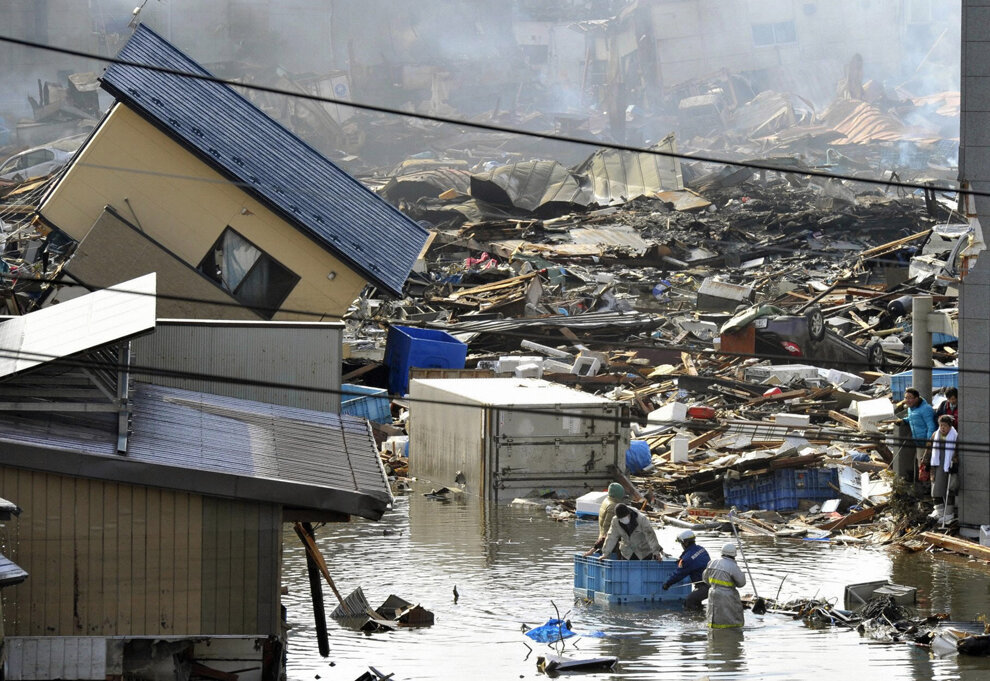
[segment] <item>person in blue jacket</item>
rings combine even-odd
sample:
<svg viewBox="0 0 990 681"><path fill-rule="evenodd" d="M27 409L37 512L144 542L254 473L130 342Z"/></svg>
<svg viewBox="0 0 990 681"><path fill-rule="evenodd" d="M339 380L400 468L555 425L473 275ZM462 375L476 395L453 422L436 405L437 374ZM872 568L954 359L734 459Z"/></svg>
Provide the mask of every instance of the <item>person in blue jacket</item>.
<svg viewBox="0 0 990 681"><path fill-rule="evenodd" d="M916 447L926 447L932 435L938 428L933 408L920 396L920 392L915 387L910 387L905 390L904 401L907 406L907 417L904 419L910 426Z"/></svg>
<svg viewBox="0 0 990 681"><path fill-rule="evenodd" d="M707 598L709 590L709 584L703 580L703 573L710 561L709 554L703 547L696 545L696 534L690 530L684 530L677 538L677 542L681 544L683 550L678 562L678 568L670 578L663 584L663 590L667 590L685 578L689 576L694 588L686 598L684 608L692 610L701 610L703 601Z"/></svg>

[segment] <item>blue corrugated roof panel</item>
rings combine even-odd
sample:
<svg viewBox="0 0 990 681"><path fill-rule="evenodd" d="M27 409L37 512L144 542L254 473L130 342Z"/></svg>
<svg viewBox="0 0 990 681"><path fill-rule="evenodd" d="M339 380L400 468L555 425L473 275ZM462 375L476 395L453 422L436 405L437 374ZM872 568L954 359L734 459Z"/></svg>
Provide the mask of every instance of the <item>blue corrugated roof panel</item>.
<svg viewBox="0 0 990 681"><path fill-rule="evenodd" d="M106 90L221 173L236 182L292 224L359 271L372 283L398 296L428 235L425 229L408 218L223 83L113 63L104 72L101 83ZM140 25L117 57L123 61L209 76L207 71L149 28Z"/></svg>

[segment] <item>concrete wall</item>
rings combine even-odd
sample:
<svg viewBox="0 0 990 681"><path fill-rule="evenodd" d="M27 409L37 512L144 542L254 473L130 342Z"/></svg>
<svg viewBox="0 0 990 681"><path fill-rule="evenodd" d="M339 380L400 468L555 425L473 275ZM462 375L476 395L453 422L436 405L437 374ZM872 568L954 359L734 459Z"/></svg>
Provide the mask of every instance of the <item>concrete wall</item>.
<svg viewBox="0 0 990 681"><path fill-rule="evenodd" d="M960 382L959 386L961 459L962 481L958 503L960 524L974 526L990 524L990 377L990 348L987 340L990 336L990 252L984 251L975 268L970 271L960 290L959 320ZM962 4L962 87L960 133L960 178L969 181L973 190L990 192L990 41L990 0L964 0ZM990 230L990 198L981 195L974 200L985 236Z"/></svg>
<svg viewBox="0 0 990 681"><path fill-rule="evenodd" d="M291 226L126 107L117 104L76 159L56 189L44 201L40 211L44 218L78 241L84 238L109 204L119 215L128 216L150 237L194 268L200 263L227 225L300 277L273 319L321 321L321 315L339 319L366 283L363 278L301 232ZM105 266L111 270L115 263L108 258Z"/></svg>

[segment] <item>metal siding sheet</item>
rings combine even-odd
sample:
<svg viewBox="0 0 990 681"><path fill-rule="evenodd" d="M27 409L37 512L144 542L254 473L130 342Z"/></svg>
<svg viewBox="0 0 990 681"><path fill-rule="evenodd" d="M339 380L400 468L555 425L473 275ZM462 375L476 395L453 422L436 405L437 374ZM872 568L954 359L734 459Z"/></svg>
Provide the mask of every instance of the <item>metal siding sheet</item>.
<svg viewBox="0 0 990 681"><path fill-rule="evenodd" d="M398 296L429 234L423 229L227 86L216 82L112 63L103 74L102 83L105 89L213 167L237 183L333 253L346 260L371 281ZM207 76L211 74L148 28L141 24L118 55L121 60Z"/></svg>
<svg viewBox="0 0 990 681"><path fill-rule="evenodd" d="M171 320L159 320L155 333L136 340L132 345L139 366L203 375L203 378L190 377L154 376L146 379L154 384L318 411L339 412L341 401L340 391L343 325L339 323L271 322L234 322ZM310 387L318 390L297 390L292 388L233 383L230 378L289 386Z"/></svg>
<svg viewBox="0 0 990 681"><path fill-rule="evenodd" d="M101 637L6 637L7 652L6 678L27 681L57 679L102 680L106 678L107 641Z"/></svg>
<svg viewBox="0 0 990 681"><path fill-rule="evenodd" d="M152 273L127 282L18 317L14 317L0 323L0 377L14 374L50 361L104 345L151 330L155 327L156 291L156 275Z"/></svg>

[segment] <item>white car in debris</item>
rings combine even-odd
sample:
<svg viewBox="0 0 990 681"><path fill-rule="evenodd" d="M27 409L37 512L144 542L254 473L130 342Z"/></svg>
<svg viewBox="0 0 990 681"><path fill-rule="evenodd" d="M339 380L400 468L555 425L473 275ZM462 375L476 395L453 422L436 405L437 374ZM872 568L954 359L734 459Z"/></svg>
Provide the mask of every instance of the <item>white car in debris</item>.
<svg viewBox="0 0 990 681"><path fill-rule="evenodd" d="M23 151L10 157L0 165L0 180L5 180L11 182L22 182L32 178L47 176L63 166L70 160L83 141L84 137L75 136Z"/></svg>

